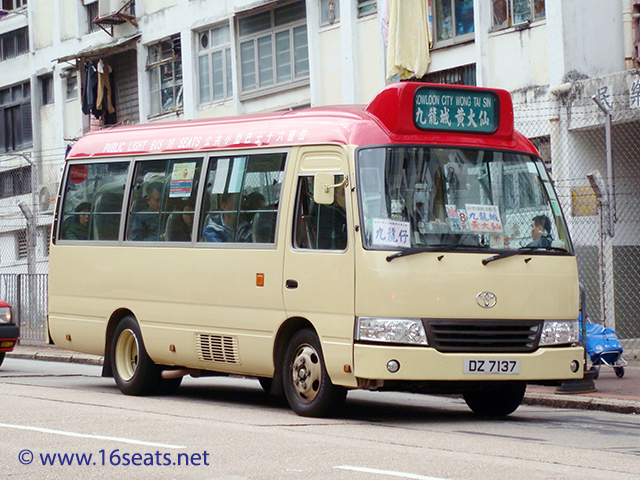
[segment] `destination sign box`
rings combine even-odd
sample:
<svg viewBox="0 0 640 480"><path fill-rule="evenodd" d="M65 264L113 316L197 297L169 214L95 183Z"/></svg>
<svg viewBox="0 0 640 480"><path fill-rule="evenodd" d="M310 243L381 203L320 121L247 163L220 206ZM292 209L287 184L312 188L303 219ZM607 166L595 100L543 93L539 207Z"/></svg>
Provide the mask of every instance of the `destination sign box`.
<svg viewBox="0 0 640 480"><path fill-rule="evenodd" d="M458 89L431 87L421 87L416 90L414 98L414 124L418 129L427 130L492 134L498 129L499 119L499 102L496 94L489 91L478 91L463 89Z"/></svg>

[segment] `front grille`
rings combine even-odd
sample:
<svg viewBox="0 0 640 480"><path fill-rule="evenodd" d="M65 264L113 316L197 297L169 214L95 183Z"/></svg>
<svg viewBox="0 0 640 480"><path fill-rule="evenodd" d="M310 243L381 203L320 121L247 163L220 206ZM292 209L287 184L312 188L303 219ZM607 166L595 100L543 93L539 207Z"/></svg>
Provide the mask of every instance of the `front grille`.
<svg viewBox="0 0 640 480"><path fill-rule="evenodd" d="M425 319L425 324L429 345L439 351L444 352L485 352L502 353L531 352L537 349L543 321L534 320L530 321L500 320L459 320Z"/></svg>
<svg viewBox="0 0 640 480"><path fill-rule="evenodd" d="M240 364L238 348L238 342L236 337L229 336L215 335L196 333L195 336L196 346L196 350L199 360L219 363L234 364Z"/></svg>

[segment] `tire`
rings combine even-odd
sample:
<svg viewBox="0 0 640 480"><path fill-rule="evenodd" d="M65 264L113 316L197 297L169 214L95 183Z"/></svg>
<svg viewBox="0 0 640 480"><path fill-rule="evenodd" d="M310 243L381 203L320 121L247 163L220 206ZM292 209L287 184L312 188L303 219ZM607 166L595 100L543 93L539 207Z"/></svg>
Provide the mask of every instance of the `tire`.
<svg viewBox="0 0 640 480"><path fill-rule="evenodd" d="M463 393L463 398L471 410L476 414L483 417L504 417L514 412L521 405L526 389L526 383L522 382L500 382L500 383L480 390L472 391Z"/></svg>
<svg viewBox="0 0 640 480"><path fill-rule="evenodd" d="M614 371L617 377L619 378L623 378L624 376L625 370L624 372L624 367L614 367Z"/></svg>
<svg viewBox="0 0 640 480"><path fill-rule="evenodd" d="M596 380L598 379L599 375L599 368L597 367L592 365L590 368L590 371L594 372L593 379Z"/></svg>
<svg viewBox="0 0 640 480"><path fill-rule="evenodd" d="M2 365L6 355L5 356L6 352L0 352L0 366Z"/></svg>
<svg viewBox="0 0 640 480"><path fill-rule="evenodd" d="M112 342L111 353L112 368L116 384L121 392L126 395L141 396L159 393L161 388L161 370L150 358L145 349L139 326L134 317L128 316L120 321L115 330Z"/></svg>
<svg viewBox="0 0 640 480"><path fill-rule="evenodd" d="M344 403L346 396L346 389L342 387L333 385L327 373L318 337L314 332L308 329L304 329L294 334L287 348L284 359L283 376L284 392L289 405L296 414L306 417L325 417L334 414Z"/></svg>

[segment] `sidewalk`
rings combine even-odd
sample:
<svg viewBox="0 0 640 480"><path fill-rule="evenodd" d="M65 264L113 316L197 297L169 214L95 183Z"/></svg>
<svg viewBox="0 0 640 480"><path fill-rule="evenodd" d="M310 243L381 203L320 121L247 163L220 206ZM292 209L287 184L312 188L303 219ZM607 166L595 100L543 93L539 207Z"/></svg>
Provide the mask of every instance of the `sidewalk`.
<svg viewBox="0 0 640 480"><path fill-rule="evenodd" d="M625 376L621 379L617 377L612 368L604 366L600 368L599 378L594 383L597 391L589 393L557 393L556 387L528 386L523 404L536 405L560 408L565 408L606 411L610 412L632 414L640 414L640 359L625 358L629 364L625 369ZM104 359L100 356L77 353L65 350L49 345L18 345L13 352L7 353L7 359L13 358L32 359L48 361L69 362L96 365L102 365Z"/></svg>

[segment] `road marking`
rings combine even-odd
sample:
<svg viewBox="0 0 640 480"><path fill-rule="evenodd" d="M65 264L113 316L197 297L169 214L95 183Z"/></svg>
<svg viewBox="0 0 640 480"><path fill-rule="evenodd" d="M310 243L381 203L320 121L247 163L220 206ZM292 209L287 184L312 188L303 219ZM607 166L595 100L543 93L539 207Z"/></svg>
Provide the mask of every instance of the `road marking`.
<svg viewBox="0 0 640 480"><path fill-rule="evenodd" d="M23 430L27 430L39 432L73 437L88 438L102 440L114 441L123 443L164 448L181 449L187 448L186 446L155 443L123 438L98 435L84 434L73 432L62 431L30 426L15 425L0 423L0 427L11 428Z"/></svg>
<svg viewBox="0 0 640 480"><path fill-rule="evenodd" d="M417 480L446 480L440 478L430 477L414 474L401 472L381 470L362 467L344 466L335 466L332 468L347 470L385 475Z"/></svg>

